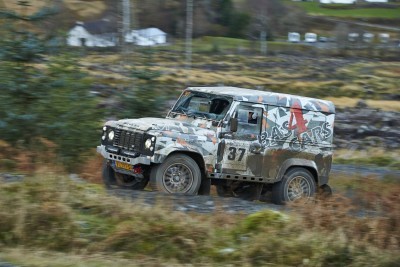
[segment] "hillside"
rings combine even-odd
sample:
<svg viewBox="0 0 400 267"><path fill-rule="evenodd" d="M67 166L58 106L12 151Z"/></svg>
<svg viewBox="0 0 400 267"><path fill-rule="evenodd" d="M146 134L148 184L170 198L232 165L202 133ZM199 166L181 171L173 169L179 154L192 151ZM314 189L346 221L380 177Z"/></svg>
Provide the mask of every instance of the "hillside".
<svg viewBox="0 0 400 267"><path fill-rule="evenodd" d="M72 17L78 16L83 18L88 17L94 17L100 15L107 10L106 0L63 0L61 6L63 9L64 7L66 12ZM18 4L18 1L2 1L4 7L11 10L15 10L19 12L23 12L31 14L44 7L49 7L49 3L53 1L39 0L30 0L30 6L26 6L21 8Z"/></svg>
<svg viewBox="0 0 400 267"><path fill-rule="evenodd" d="M373 5L374 4L366 5L321 5L318 1L314 2L301 2L285 1L290 5L295 5L300 7L304 9L309 15L324 16L343 18L352 18L363 19L367 18L394 19L400 19L400 5L393 4Z"/></svg>

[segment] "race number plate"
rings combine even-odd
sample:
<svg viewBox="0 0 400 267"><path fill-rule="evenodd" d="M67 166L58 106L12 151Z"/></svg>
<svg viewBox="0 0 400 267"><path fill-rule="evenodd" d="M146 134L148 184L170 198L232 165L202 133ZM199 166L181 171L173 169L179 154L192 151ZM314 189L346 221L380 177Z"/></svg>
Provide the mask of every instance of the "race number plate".
<svg viewBox="0 0 400 267"><path fill-rule="evenodd" d="M132 165L125 163L116 161L115 164L116 162L116 167L121 169L128 170L132 170Z"/></svg>

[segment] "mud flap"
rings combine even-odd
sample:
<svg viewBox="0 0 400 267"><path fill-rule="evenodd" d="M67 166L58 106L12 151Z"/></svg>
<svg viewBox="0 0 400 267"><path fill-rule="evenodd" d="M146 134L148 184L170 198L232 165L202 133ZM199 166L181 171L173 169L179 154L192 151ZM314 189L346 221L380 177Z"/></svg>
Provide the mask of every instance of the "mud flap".
<svg viewBox="0 0 400 267"><path fill-rule="evenodd" d="M198 195L209 195L210 193L211 183L211 179L206 177L203 177L198 193Z"/></svg>

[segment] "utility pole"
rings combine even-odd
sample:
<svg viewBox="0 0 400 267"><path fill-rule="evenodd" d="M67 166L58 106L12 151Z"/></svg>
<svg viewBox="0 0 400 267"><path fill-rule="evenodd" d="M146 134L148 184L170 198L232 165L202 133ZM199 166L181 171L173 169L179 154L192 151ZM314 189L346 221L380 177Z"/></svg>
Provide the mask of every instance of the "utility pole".
<svg viewBox="0 0 400 267"><path fill-rule="evenodd" d="M129 33L131 25L131 17L130 0L122 0L122 31L121 42L123 50L125 53L127 52L125 38L126 34Z"/></svg>
<svg viewBox="0 0 400 267"><path fill-rule="evenodd" d="M267 55L267 17L265 13L263 12L267 12L264 10L263 9L259 15L260 33L260 51L262 55Z"/></svg>
<svg viewBox="0 0 400 267"><path fill-rule="evenodd" d="M260 33L260 39L261 43L260 48L262 56L263 55L267 55L267 33L265 29L262 29Z"/></svg>
<svg viewBox="0 0 400 267"><path fill-rule="evenodd" d="M187 83L191 82L190 81L190 75L192 60L192 45L193 25L193 0L186 0L186 44L185 48L186 52L186 59L187 79Z"/></svg>

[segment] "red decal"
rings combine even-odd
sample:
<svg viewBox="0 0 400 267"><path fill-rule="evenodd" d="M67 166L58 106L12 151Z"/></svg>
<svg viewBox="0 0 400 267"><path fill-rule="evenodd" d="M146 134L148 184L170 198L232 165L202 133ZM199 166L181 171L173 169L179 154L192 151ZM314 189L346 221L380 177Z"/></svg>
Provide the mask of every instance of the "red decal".
<svg viewBox="0 0 400 267"><path fill-rule="evenodd" d="M307 130L307 128L306 124L308 121L304 119L300 104L296 103L294 103L291 108L290 110L291 114L290 116L288 129L291 130L298 129L298 136L302 133L306 132ZM293 125L293 115L296 119L296 125Z"/></svg>

